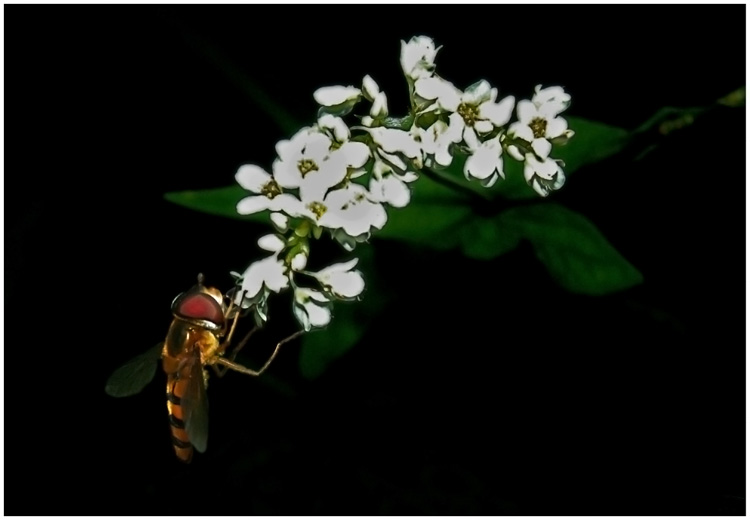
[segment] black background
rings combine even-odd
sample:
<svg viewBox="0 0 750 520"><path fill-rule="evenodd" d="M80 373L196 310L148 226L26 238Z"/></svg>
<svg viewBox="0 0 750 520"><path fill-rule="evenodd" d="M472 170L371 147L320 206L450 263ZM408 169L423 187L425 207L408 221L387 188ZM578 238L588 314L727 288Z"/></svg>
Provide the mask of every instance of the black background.
<svg viewBox="0 0 750 520"><path fill-rule="evenodd" d="M242 271L257 253L255 240L266 228L190 212L162 200L165 192L230 185L237 167L249 162L271 166L276 141L286 136L242 87L242 76L251 79L306 125L314 120L313 90L328 84L358 84L368 72L388 94L392 113L401 113L407 99L398 63L399 40L426 33L444 46L438 56L438 72L461 87L485 77L504 94L529 97L536 83L564 85L574 98L569 114L633 129L663 106L705 106L745 83L745 6L150 6L5 6L5 514L744 514L745 462L744 313L745 110L718 107L686 129L658 140L658 147L640 162L626 156L575 173L554 199L586 215L644 276L644 285L598 299L559 290L527 245L488 263L374 239L376 268L367 287L391 298L362 341L313 383L300 378L296 343L287 346L266 377L255 381L236 374L211 382L211 433L208 451L186 467L175 460L168 438L162 377L136 397L117 400L103 394L104 380L118 365L162 339L170 322L169 303L203 271L213 285L228 287L230 270ZM244 361L256 365L294 325L281 305L274 312L277 319Z"/></svg>

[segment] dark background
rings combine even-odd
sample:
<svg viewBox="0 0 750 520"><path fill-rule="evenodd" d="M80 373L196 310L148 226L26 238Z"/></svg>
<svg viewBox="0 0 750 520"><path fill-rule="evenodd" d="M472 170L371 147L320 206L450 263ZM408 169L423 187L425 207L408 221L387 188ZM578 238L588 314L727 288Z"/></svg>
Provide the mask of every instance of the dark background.
<svg viewBox="0 0 750 520"><path fill-rule="evenodd" d="M527 98L537 83L564 85L574 98L569 114L633 129L663 106L705 106L745 83L745 6L218 6L7 6L5 21L5 513L13 515L104 514L553 514L744 514L745 462L744 246L745 242L745 109L716 108L687 128L652 142L658 147L637 163L636 151L576 173L554 199L587 216L644 276L644 285L598 299L559 290L528 245L488 263L373 239L377 272L368 274L368 291L391 298L360 343L312 383L298 375L298 343L289 344L260 381L235 374L211 381L211 431L208 451L186 467L175 460L168 438L162 374L139 396L118 400L104 395L104 381L115 368L163 338L170 321L169 302L203 271L210 283L228 288L230 270L242 271L258 252L254 241L267 228L194 213L162 200L165 192L230 185L237 167L249 162L271 166L276 141L286 136L243 87L243 76L258 84L292 114L309 125L315 114L312 92L323 84L358 84L368 72L388 94L391 113L401 113L407 98L398 62L399 40L426 33L445 46L438 55L438 73L464 87L483 77L505 93ZM272 309L275 320L243 361L256 367L293 325L282 302ZM482 284L466 286L467 272Z"/></svg>

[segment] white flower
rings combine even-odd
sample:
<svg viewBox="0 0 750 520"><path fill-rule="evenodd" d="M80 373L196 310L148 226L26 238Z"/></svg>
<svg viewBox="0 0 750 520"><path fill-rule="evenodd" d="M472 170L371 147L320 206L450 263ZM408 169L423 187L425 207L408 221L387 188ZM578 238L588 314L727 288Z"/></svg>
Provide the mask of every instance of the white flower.
<svg viewBox="0 0 750 520"><path fill-rule="evenodd" d="M328 209L318 220L319 225L333 229L342 229L351 236L356 237L360 235L369 233L373 228L380 229L384 226L387 220L387 215L381 203L373 202L367 189L358 184L351 183L346 188L333 191L326 196L324 202Z"/></svg>
<svg viewBox="0 0 750 520"><path fill-rule="evenodd" d="M244 295L245 299L253 301L266 289L277 293L289 286L289 279L286 273L286 269L282 261L278 259L278 255L273 255L252 263L245 271L242 276L242 284L238 296Z"/></svg>
<svg viewBox="0 0 750 520"><path fill-rule="evenodd" d="M487 81L481 80L472 85L462 92L449 82L437 77L433 77L419 80L415 83L415 92L422 98L428 100L435 100L436 105L443 111L453 114L458 114L462 119L456 120L460 125L464 141L468 133L483 135L506 124L510 120L515 100L514 96L508 96L499 102L495 102L498 92L496 88L491 88ZM434 104L422 111L434 111Z"/></svg>
<svg viewBox="0 0 750 520"><path fill-rule="evenodd" d="M385 152L389 154L401 154L412 160L417 168L421 168L422 156L422 149L420 143L415 140L412 134L406 131L399 129L380 127L366 129L372 137L374 142Z"/></svg>
<svg viewBox="0 0 750 520"><path fill-rule="evenodd" d="M302 287L297 287L294 291L294 299L293 310L296 317L299 322L303 327L305 331L309 331L314 327L324 327L330 322L331 316L331 302L325 295L318 291Z"/></svg>
<svg viewBox="0 0 750 520"><path fill-rule="evenodd" d="M367 189L357 183L350 183L345 187L331 191L323 197L317 198L290 198L282 209L286 213L292 217L305 217L318 226L334 230L341 229L352 237L368 234L373 228L380 229L384 226L387 220L387 214L381 204L373 201L371 196Z"/></svg>
<svg viewBox="0 0 750 520"><path fill-rule="evenodd" d="M500 177L505 178L503 167L502 147L498 136L480 143L473 136L466 142L472 153L467 159L464 168L465 177L468 179L474 178L480 180L483 186L487 187L491 187Z"/></svg>
<svg viewBox="0 0 750 520"><path fill-rule="evenodd" d="M508 132L509 136L521 139L529 143L536 154L542 159L546 159L551 148L550 140L573 135L567 127L567 121L561 117L557 117L555 110L559 107L559 103L537 106L533 101L522 100L517 103L517 121L510 125Z"/></svg>
<svg viewBox="0 0 750 520"><path fill-rule="evenodd" d="M290 140L280 141L276 146L279 157L273 164L274 177L278 184L285 188L300 188L300 199L318 200L323 198L327 190L344 180L348 172L348 168L358 168L363 166L369 158L369 148L363 143L348 141L334 148L332 139L325 134L309 129L302 129ZM285 207L293 201L285 201Z"/></svg>
<svg viewBox="0 0 750 520"><path fill-rule="evenodd" d="M549 87L542 89L540 84L535 87L535 94L532 98L532 102L537 108L553 117L565 110L569 106L571 98L569 94L565 93L563 88L558 86Z"/></svg>
<svg viewBox="0 0 750 520"><path fill-rule="evenodd" d="M524 175L527 182L538 194L544 197L548 196L551 191L557 190L563 186L566 178L562 169L558 161L548 158L541 160L532 153L527 153L525 157L524 170Z"/></svg>
<svg viewBox="0 0 750 520"><path fill-rule="evenodd" d="M349 129L345 122L339 117L330 114L326 114L319 117L317 124L319 128L329 135L333 136L334 140L340 143L347 142L351 134Z"/></svg>
<svg viewBox="0 0 750 520"><path fill-rule="evenodd" d="M325 293L332 297L339 299L350 300L355 298L361 294L364 289L365 284L361 272L351 270L357 265L358 259L356 258L348 262L334 264L316 273L306 273L315 277L321 284Z"/></svg>
<svg viewBox="0 0 750 520"><path fill-rule="evenodd" d="M392 168L385 163L382 159L376 156L369 185L370 198L374 202L387 203L394 207L405 207L409 203L411 194L405 180L394 172ZM414 180L416 176L410 176L404 178Z"/></svg>
<svg viewBox="0 0 750 520"><path fill-rule="evenodd" d="M450 166L453 156L451 152L451 145L461 142L463 135L464 124L460 115L455 112L448 117L448 123L438 120L426 129L422 129L416 126L411 130L419 136L423 152L425 164L431 166L432 161L444 167Z"/></svg>
<svg viewBox="0 0 750 520"><path fill-rule="evenodd" d="M239 201L236 208L238 213L245 215L267 210L278 211L288 200L285 202L291 195L282 193L282 189L272 176L256 165L245 165L240 167L235 176L238 183L245 189L258 195L246 197Z"/></svg>
<svg viewBox="0 0 750 520"><path fill-rule="evenodd" d="M429 77L433 74L435 68L434 61L439 48L436 48L433 40L426 36L415 36L407 43L402 40L400 60L403 71L406 77L412 80Z"/></svg>

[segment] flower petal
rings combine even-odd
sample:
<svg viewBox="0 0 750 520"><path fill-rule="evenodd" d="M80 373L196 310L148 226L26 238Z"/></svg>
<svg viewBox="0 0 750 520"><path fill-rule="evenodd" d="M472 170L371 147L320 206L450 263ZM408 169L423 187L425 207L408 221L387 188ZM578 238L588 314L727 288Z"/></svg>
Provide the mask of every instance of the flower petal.
<svg viewBox="0 0 750 520"><path fill-rule="evenodd" d="M551 144L548 140L541 138L537 138L532 141L531 146L535 154L541 159L547 159L552 148Z"/></svg>
<svg viewBox="0 0 750 520"><path fill-rule="evenodd" d="M546 135L547 139L553 139L565 133L568 127L567 121L559 116L555 118L547 120Z"/></svg>
<svg viewBox="0 0 750 520"><path fill-rule="evenodd" d="M272 223L277 229L277 230L281 232L285 232L288 228L288 222L289 220L287 216L281 213L275 212L270 214L270 219Z"/></svg>
<svg viewBox="0 0 750 520"><path fill-rule="evenodd" d="M270 199L263 195L255 195L257 196L252 196L241 199L237 204L236 209L237 213L241 215L248 215L269 209Z"/></svg>
<svg viewBox="0 0 750 520"><path fill-rule="evenodd" d="M334 137L337 142L347 142L350 136L350 130L342 118L328 114L323 114L318 121L318 126L322 129L330 130L333 133Z"/></svg>
<svg viewBox="0 0 750 520"><path fill-rule="evenodd" d="M248 164L240 167L235 175L236 181L245 189L255 193L260 193L263 187L272 179L271 175L262 168L256 165Z"/></svg>
<svg viewBox="0 0 750 520"><path fill-rule="evenodd" d="M367 75L363 79L362 90L363 94L369 101L373 101L380 91L378 84L374 80L371 76Z"/></svg>
<svg viewBox="0 0 750 520"><path fill-rule="evenodd" d="M523 124L528 125L533 118L538 117L538 112L536 106L531 102L527 100L520 100L516 106L516 111L518 120Z"/></svg>
<svg viewBox="0 0 750 520"><path fill-rule="evenodd" d="M532 129L526 124L525 124L518 121L511 124L507 132L513 137L521 139L525 141L530 142L534 139L534 135Z"/></svg>
<svg viewBox="0 0 750 520"><path fill-rule="evenodd" d="M382 118L388 115L388 109L386 96L384 92L380 92L375 98L372 105L369 115L374 118Z"/></svg>
<svg viewBox="0 0 750 520"><path fill-rule="evenodd" d="M461 92L451 83L441 78L435 77L419 79L415 84L415 93L422 98L426 100L437 100L442 109L452 112L456 111L461 101Z"/></svg>
<svg viewBox="0 0 750 520"><path fill-rule="evenodd" d="M268 234L270 235L265 235L258 239L258 246L262 249L272 252L278 252L282 250L286 243L278 235L272 234Z"/></svg>
<svg viewBox="0 0 750 520"><path fill-rule="evenodd" d="M508 96L498 103L493 103L489 102L481 104L479 108L479 113L480 117L488 119L496 127L500 127L506 124L512 116L515 99L513 96Z"/></svg>
<svg viewBox="0 0 750 520"><path fill-rule="evenodd" d="M407 185L394 175L389 175L381 179L371 178L370 183L370 191L374 199L378 202L384 202L389 204L394 207L405 207L409 203L411 193Z"/></svg>
<svg viewBox="0 0 750 520"><path fill-rule="evenodd" d="M315 101L322 106L335 106L352 101L357 100L361 95L361 90L353 86L343 87L345 86L330 86L317 89L313 94Z"/></svg>
<svg viewBox="0 0 750 520"><path fill-rule="evenodd" d="M375 142L387 153L401 153L410 158L415 158L421 155L421 148L419 143L415 141L412 135L408 132L401 130L381 127L377 127L369 130Z"/></svg>

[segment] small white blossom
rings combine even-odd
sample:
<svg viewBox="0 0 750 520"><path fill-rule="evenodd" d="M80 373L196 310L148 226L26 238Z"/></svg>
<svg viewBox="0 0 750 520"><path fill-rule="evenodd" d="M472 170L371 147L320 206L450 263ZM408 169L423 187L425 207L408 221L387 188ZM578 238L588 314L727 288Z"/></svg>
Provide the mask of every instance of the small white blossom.
<svg viewBox="0 0 750 520"><path fill-rule="evenodd" d="M318 220L319 225L333 229L342 229L349 235L354 237L369 233L372 228L381 229L387 221L387 215L381 204L371 201L369 194L363 186L356 184L351 184L345 188L333 191L325 198L324 203L327 209Z"/></svg>
<svg viewBox="0 0 750 520"><path fill-rule="evenodd" d="M541 141L550 141L557 138L566 136L569 132L566 120L561 117L557 117L557 113L547 109L547 105L537 106L532 101L522 100L517 103L517 121L510 125L508 132L509 136L521 139L529 143L536 152L538 147L547 147ZM537 152L543 160L546 156Z"/></svg>
<svg viewBox="0 0 750 520"><path fill-rule="evenodd" d="M333 190L321 198L312 198L290 199L289 204L284 206L283 211L293 217L305 217L317 225L332 230L341 229L349 235L355 237L369 233L373 228L380 229L384 226L387 220L387 214L381 204L373 201L367 189L358 184L350 183L344 188Z"/></svg>
<svg viewBox="0 0 750 520"><path fill-rule="evenodd" d="M372 175L369 185L370 199L375 202L387 203L394 207L405 207L410 201L411 193L404 178L414 180L415 176L402 177L396 174L391 167L386 164L382 159L376 157L373 167Z"/></svg>
<svg viewBox="0 0 750 520"><path fill-rule="evenodd" d="M286 269L282 261L278 259L277 255L273 255L252 263L245 271L242 276L242 284L237 297L241 297L244 293L245 299L252 301L262 295L262 291L267 290L278 293L289 286L289 279L286 273Z"/></svg>
<svg viewBox="0 0 750 520"><path fill-rule="evenodd" d="M542 109L551 116L555 116L566 109L569 105L571 100L571 96L564 92L564 88L557 86L548 87L542 90L541 85L535 86L535 94L532 98L532 102L538 109Z"/></svg>
<svg viewBox="0 0 750 520"><path fill-rule="evenodd" d="M413 81L422 78L430 77L433 73L435 68L434 64L436 55L439 49L435 47L434 41L430 38L426 36L414 36L408 43L401 41L401 53L400 58L402 69L406 77Z"/></svg>
<svg viewBox="0 0 750 520"><path fill-rule="evenodd" d="M425 164L431 166L432 160L439 165L445 167L449 166L452 162L453 156L451 149L451 145L460 143L463 137L463 130L464 126L460 114L454 113L448 117L448 123L438 120L425 130L415 126L412 130L419 136L423 152Z"/></svg>
<svg viewBox="0 0 750 520"><path fill-rule="evenodd" d="M495 102L498 92L496 88L492 88L487 81L482 80L472 85L462 92L449 82L437 77L418 80L415 84L415 91L421 97L427 100L433 100L441 110L452 114L457 114L462 118L455 121L460 124L464 141L469 133L483 135L506 124L510 119L515 101L514 96L508 96L499 102ZM432 105L423 111L429 111L434 110Z"/></svg>
<svg viewBox="0 0 750 520"><path fill-rule="evenodd" d="M324 327L330 322L331 316L331 302L325 295L318 291L302 287L297 287L294 291L294 300L293 309L295 316L306 332L309 331L314 327Z"/></svg>
<svg viewBox="0 0 750 520"><path fill-rule="evenodd" d="M551 191L557 190L562 187L566 179L563 170L558 161L548 158L541 160L532 153L527 153L525 158L524 171L524 175L527 182L538 194L544 197L548 196Z"/></svg>
<svg viewBox="0 0 750 520"><path fill-rule="evenodd" d="M385 152L391 154L401 154L420 163L422 159L422 150L420 145L409 132L403 130L383 127L372 128L367 129L376 144Z"/></svg>
<svg viewBox="0 0 750 520"><path fill-rule="evenodd" d="M353 269L359 260L356 258L347 262L334 264L316 273L306 273L315 277L321 284L325 293L332 297L339 299L350 300L355 298L361 294L365 287L364 279L361 272Z"/></svg>
<svg viewBox="0 0 750 520"><path fill-rule="evenodd" d="M468 179L474 178L480 180L483 186L490 187L500 178L505 178L503 167L502 146L499 140L499 136L480 143L473 136L466 142L472 153L467 159L464 168L465 177Z"/></svg>
<svg viewBox="0 0 750 520"><path fill-rule="evenodd" d="M351 136L349 128L341 118L330 114L324 114L318 120L318 127L325 132L333 136L334 140L340 143L346 142Z"/></svg>
<svg viewBox="0 0 750 520"><path fill-rule="evenodd" d="M274 177L280 186L287 188L299 188L301 199L320 200L327 190L344 180L348 172L348 168L361 168L369 158L369 148L363 143L348 141L335 148L330 137L320 132L303 129L288 141L280 141L277 145L278 158L273 165ZM293 202L285 201L284 208Z"/></svg>
<svg viewBox="0 0 750 520"><path fill-rule="evenodd" d="M283 193L281 188L274 178L263 169L255 165L245 165L240 167L235 176L238 183L245 189L258 195L246 197L239 201L236 208L238 213L244 215L251 214L265 210L278 211L284 204L288 203L288 199L291 195Z"/></svg>

